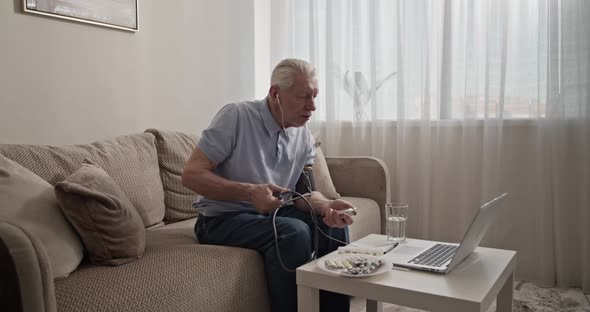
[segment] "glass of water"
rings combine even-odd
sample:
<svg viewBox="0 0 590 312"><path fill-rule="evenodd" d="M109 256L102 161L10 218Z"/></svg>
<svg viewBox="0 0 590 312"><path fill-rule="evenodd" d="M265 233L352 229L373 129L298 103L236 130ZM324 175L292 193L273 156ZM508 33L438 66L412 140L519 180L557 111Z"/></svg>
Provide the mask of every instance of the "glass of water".
<svg viewBox="0 0 590 312"><path fill-rule="evenodd" d="M408 203L388 203L385 205L386 219L387 220L386 224L387 240L393 241L401 243L405 242L406 238L406 223L408 216Z"/></svg>

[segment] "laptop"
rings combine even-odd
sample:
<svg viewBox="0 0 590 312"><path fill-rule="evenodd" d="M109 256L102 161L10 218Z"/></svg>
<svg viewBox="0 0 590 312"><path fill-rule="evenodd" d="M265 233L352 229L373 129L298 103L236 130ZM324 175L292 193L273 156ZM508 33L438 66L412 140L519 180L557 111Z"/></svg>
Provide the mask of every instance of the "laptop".
<svg viewBox="0 0 590 312"><path fill-rule="evenodd" d="M428 271L445 274L450 272L460 263L471 254L478 245L489 227L495 219L501 205L508 193L504 193L481 206L478 211L460 244L454 244L438 242L422 241L410 241L394 249L391 253L394 267L401 267Z"/></svg>

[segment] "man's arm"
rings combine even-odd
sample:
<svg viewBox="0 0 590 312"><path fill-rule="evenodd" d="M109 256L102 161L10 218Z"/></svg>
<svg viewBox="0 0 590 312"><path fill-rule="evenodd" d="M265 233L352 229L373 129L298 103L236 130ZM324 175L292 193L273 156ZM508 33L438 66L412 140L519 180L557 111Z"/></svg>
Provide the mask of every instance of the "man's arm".
<svg viewBox="0 0 590 312"><path fill-rule="evenodd" d="M193 152L190 158L184 168L182 175L182 185L204 196L208 199L230 201L245 201L249 202L261 213L266 213L280 206L282 202L280 199L272 196L272 192L283 192L288 190L273 184L260 184L242 183L228 180L217 175L212 172L217 165L212 161L197 147Z"/></svg>
<svg viewBox="0 0 590 312"><path fill-rule="evenodd" d="M353 207L351 203L340 199L330 200L324 197L320 192L312 191L310 196L307 198L313 209L314 213L323 216L323 220L325 224L331 227L344 227L345 225L349 225L353 223L352 217L339 211ZM295 201L295 207L303 211L308 211L311 209L304 199L300 198Z"/></svg>

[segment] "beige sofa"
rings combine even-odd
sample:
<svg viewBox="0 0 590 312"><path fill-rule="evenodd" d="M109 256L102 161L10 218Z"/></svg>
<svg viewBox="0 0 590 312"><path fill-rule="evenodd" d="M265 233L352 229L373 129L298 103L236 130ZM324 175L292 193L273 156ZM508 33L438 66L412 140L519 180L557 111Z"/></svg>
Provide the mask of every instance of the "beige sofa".
<svg viewBox="0 0 590 312"><path fill-rule="evenodd" d="M16 220L0 220L0 301L5 311L269 311L269 306L262 257L255 251L238 248L201 245L196 241L193 229L197 213L190 205L198 196L180 185L180 176L183 165L198 140L197 135L148 129L145 133L133 134L85 145L55 146L0 144L0 154L26 168L54 186L77 169L86 157L102 167L122 189L141 216L146 229L146 244L143 258L120 266L102 266L90 264L85 257L76 269L66 277L56 278L53 271L57 263L51 263L52 251ZM357 239L371 233L380 233L383 228L383 207L388 198L389 183L387 170L381 161L373 158L361 157L331 158L326 158L331 177L338 192L357 207L359 212L350 228L351 240ZM11 203L2 202L1 210Z"/></svg>

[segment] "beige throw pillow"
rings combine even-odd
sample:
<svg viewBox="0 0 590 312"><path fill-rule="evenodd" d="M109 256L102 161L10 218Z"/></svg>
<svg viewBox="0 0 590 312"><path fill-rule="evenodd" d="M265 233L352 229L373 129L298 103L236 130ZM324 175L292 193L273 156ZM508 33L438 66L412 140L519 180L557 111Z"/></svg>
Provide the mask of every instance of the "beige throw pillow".
<svg viewBox="0 0 590 312"><path fill-rule="evenodd" d="M336 199L340 197L340 194L337 192L330 175L327 163L319 142L316 141L316 155L314 159L314 163L313 170L316 187L316 190L323 194L326 198L331 199Z"/></svg>
<svg viewBox="0 0 590 312"><path fill-rule="evenodd" d="M64 180L56 184L55 190L61 209L79 233L86 248L91 262L106 265L119 265L139 259L143 254L145 247L145 229L140 215L121 189L101 167L85 162L82 167Z"/></svg>
<svg viewBox="0 0 590 312"><path fill-rule="evenodd" d="M53 186L32 172L11 160L0 155L0 202L2 206L0 210L0 220L16 225L40 240L45 248L54 278L60 278L66 276L77 268L83 257L83 246L75 231L61 212L53 190Z"/></svg>

